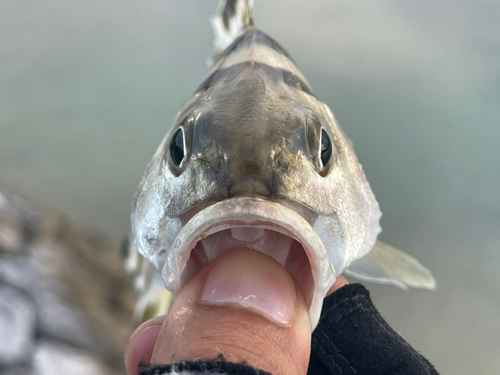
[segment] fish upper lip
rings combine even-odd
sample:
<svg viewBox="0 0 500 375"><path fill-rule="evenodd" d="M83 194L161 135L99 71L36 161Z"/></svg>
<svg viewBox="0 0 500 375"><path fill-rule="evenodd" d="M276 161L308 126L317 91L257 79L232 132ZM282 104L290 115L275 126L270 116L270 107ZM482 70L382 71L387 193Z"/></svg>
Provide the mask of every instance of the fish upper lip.
<svg viewBox="0 0 500 375"><path fill-rule="evenodd" d="M315 328L319 318L323 299L336 277L336 273L328 258L327 253L321 240L309 221L293 209L288 207L282 203L251 196L230 198L204 207L199 207L182 219L187 221L175 239L170 250L163 255L161 271L166 287L175 295L181 287L181 275L190 257L192 249L196 246L197 242L208 236L221 231L235 227L258 227L272 230L286 235L299 242L304 249L309 260L314 283L313 294L310 309L311 322ZM293 206L293 202L286 204Z"/></svg>
<svg viewBox="0 0 500 375"><path fill-rule="evenodd" d="M254 195L245 194L243 195L238 195L221 200L207 201L196 204L188 210L178 216L183 226L193 217L202 210L212 205L228 200L233 200L239 198L255 198L262 201L266 201L280 204L294 211L307 221L310 225L314 227L319 214L318 212L302 204L284 199L274 199L259 195L258 194Z"/></svg>

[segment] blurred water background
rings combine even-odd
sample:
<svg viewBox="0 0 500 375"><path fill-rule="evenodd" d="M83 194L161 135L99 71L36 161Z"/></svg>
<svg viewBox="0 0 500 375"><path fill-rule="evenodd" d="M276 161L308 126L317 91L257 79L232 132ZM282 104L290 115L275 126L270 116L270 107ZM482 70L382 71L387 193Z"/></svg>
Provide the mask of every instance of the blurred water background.
<svg viewBox="0 0 500 375"><path fill-rule="evenodd" d="M381 239L413 255L432 270L438 282L438 291L402 291L394 287L369 285L376 305L394 328L434 363L441 374L499 374L500 366L500 2L495 0L425 0L416 2L364 0L354 2L331 0L256 1L256 25L284 45L310 82L318 97L330 105L353 144L383 211ZM217 1L46 0L42 2L25 0L2 0L0 4L0 185L63 210L76 221L104 234L117 244L127 232L132 199L145 167L170 125L181 104L193 92L208 70L205 62L211 53L212 34L207 18L215 12Z"/></svg>

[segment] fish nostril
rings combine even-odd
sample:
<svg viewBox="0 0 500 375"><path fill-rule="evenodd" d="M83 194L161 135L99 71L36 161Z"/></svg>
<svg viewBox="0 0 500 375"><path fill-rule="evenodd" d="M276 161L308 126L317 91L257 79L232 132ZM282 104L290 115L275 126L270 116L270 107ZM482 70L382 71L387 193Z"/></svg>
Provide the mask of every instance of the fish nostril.
<svg viewBox="0 0 500 375"><path fill-rule="evenodd" d="M214 142L210 140L204 150L204 156L208 162L212 170L216 173L220 173L224 166L225 162L225 158L224 154L218 145Z"/></svg>
<svg viewBox="0 0 500 375"><path fill-rule="evenodd" d="M283 172L287 170L289 166L289 158L281 151L277 153L274 159L274 163L276 168L281 171Z"/></svg>
<svg viewBox="0 0 500 375"><path fill-rule="evenodd" d="M223 168L224 164L224 159L222 155L219 155L211 160L210 163L211 168L212 168L215 173L219 173Z"/></svg>

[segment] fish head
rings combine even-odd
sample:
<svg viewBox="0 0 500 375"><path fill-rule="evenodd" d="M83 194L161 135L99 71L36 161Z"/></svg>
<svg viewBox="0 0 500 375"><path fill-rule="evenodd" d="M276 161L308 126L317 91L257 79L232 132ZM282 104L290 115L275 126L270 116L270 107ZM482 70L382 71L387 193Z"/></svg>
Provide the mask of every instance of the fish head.
<svg viewBox="0 0 500 375"><path fill-rule="evenodd" d="M314 96L307 82L279 45L260 31L255 30L244 35L221 57L199 89L181 110L172 129L164 139L147 168L135 200L132 215L132 226L136 246L161 272L167 288L175 294L202 266L210 262L223 252L240 246L267 253L281 263L297 280L309 305L313 326L318 322L323 298L335 280L351 262L367 253L373 245L380 230L379 224L380 210L350 143L327 106Z"/></svg>

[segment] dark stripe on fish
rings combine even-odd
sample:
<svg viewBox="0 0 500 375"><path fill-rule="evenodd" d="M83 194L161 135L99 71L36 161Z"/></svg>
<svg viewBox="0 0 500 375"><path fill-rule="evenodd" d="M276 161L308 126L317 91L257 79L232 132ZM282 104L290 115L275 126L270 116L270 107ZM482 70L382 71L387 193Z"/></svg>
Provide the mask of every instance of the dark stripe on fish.
<svg viewBox="0 0 500 375"><path fill-rule="evenodd" d="M269 76L277 80L282 80L287 85L302 91L312 96L315 96L308 84L291 72L284 69L273 67L267 64L251 61L246 61L217 71L210 75L198 88L197 92L205 91L212 87L217 82L221 80L226 80L230 81L237 77L240 72L246 68L251 66L255 69L262 69Z"/></svg>
<svg viewBox="0 0 500 375"><path fill-rule="evenodd" d="M217 58L217 59L214 63L214 65L220 61L225 58L233 52L244 47L248 47L252 43L263 45L268 47L286 56L289 60L293 62L293 60L283 47L271 37L257 29L253 29L246 32L234 40L232 44L227 47Z"/></svg>
<svg viewBox="0 0 500 375"><path fill-rule="evenodd" d="M253 26L253 9L248 2L248 0L226 0L225 6L222 14L222 18L224 26L228 31L230 28L230 20L235 17L242 18L241 22L242 21L245 26ZM238 1L242 1L243 3L244 10L243 14L236 14L236 5Z"/></svg>
<svg viewBox="0 0 500 375"><path fill-rule="evenodd" d="M236 2L239 0L227 0L226 3L223 14L223 23L225 28L229 30L229 20L235 16L235 8Z"/></svg>

